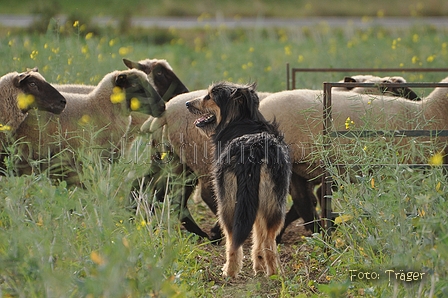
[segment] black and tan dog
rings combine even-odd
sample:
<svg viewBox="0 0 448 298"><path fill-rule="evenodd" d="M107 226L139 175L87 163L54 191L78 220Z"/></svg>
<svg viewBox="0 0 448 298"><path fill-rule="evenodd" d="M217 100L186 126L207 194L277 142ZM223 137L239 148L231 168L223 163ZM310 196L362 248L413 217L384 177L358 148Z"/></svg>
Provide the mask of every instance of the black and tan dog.
<svg viewBox="0 0 448 298"><path fill-rule="evenodd" d="M259 101L254 85L244 85L222 82L210 86L207 96L186 102L188 110L192 113L200 115L195 123L207 136L212 138L215 152L214 177L215 192L217 197L219 221L226 238L226 263L223 268L223 276L236 277L242 268L243 253L242 246L253 229L252 240L253 244L252 251L253 268L255 273L263 271L268 275L276 274L279 265L275 238L284 224L286 200L291 174L291 165L288 149L275 124L266 121L258 109Z"/></svg>

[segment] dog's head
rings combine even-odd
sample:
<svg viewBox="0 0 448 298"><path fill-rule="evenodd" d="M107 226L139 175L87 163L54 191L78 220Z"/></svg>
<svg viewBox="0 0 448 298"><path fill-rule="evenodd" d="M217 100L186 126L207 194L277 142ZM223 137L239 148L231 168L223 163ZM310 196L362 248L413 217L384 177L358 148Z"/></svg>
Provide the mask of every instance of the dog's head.
<svg viewBox="0 0 448 298"><path fill-rule="evenodd" d="M185 104L190 112L200 116L194 123L199 128L209 137L232 122L244 119L249 119L259 121L262 116L258 110L259 104L259 99L255 91L256 85L255 83L243 85L226 82L220 82L210 86L206 96L189 101Z"/></svg>

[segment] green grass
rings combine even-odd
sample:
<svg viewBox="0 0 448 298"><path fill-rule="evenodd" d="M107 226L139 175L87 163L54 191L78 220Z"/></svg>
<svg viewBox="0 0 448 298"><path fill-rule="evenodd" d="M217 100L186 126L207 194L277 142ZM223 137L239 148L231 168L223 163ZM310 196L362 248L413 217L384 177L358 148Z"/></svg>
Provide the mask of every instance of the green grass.
<svg viewBox="0 0 448 298"><path fill-rule="evenodd" d="M79 171L85 187L68 187L64 182L56 183L44 172L22 177L0 176L0 296L13 297L147 297L228 297L232 296L315 297L365 296L372 297L443 296L447 293L447 227L446 178L438 167L425 172L401 170L397 168L364 169L364 178L355 184L335 174L340 191L336 192L336 207L347 215L331 239L318 235L279 246L285 274L272 278L252 277L248 262L239 282L226 282L219 275L224 253L223 246L215 246L200 240L180 228L175 212L174 191L168 192L166 201L157 208L158 212L146 218L147 212L134 216L129 210L128 195L134 178L144 173L146 168L144 162L130 163L120 159L114 164L98 162L98 158L81 152L82 165ZM299 67L444 67L448 64L448 32L427 27L392 30L377 27L362 31L356 28L334 29L323 26L291 31L277 28L258 30L199 29L195 30L130 30L126 32L93 28L82 22L78 25L53 26L44 34L4 30L0 38L0 74L37 66L49 82L95 84L108 72L125 67L120 59L166 58L183 81L191 90L206 88L213 81L228 80L236 82L258 81L260 91L278 91L286 88L286 63ZM422 283L350 280L350 270L372 271L410 269L428 274ZM397 159L394 144L377 141L373 147L356 139L350 148L351 156L341 155L339 159L344 162L368 145L372 153L365 156L365 164L377 162L390 163ZM339 80L344 74L323 73L298 76L299 88L320 88L323 81ZM411 81L439 81L447 74L401 74ZM206 209L191 202L191 208L210 221L214 218L204 214ZM175 177L171 177L171 184L180 183ZM415 152L426 152L424 146ZM363 216L368 211L370 218Z"/></svg>
<svg viewBox="0 0 448 298"><path fill-rule="evenodd" d="M173 16L214 17L219 15L229 17L289 17L293 18L307 16L434 16L445 16L448 11L448 4L441 0L432 0L423 2L418 0L398 1L390 1L382 0L374 1L344 0L340 1L322 0L302 0L296 1L286 0L270 1L266 0L246 1L227 0L223 1L197 0L193 1L159 0L143 1L139 0L119 1L110 1L104 0L96 1L94 6L90 1L83 0L75 1L38 1L24 0L20 2L9 0L2 0L2 13L25 13L44 12L49 9L69 15L77 15L94 16L103 15L120 16L124 15L147 16Z"/></svg>

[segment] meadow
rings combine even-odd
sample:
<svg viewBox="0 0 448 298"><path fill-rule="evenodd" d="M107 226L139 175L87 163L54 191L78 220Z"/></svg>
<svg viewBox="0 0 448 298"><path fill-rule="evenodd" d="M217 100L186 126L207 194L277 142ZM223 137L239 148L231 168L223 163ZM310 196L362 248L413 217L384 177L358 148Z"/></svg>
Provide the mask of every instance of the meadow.
<svg viewBox="0 0 448 298"><path fill-rule="evenodd" d="M55 181L44 171L18 177L14 176L13 162L16 158L12 143L0 181L0 297L342 297L442 297L448 294L447 262L448 258L447 191L446 176L436 161L430 170L422 171L399 167L365 168L357 184L334 172L338 188L335 194L335 208L345 213L336 219L339 228L329 237L314 233L310 238L296 232L285 234L285 242L279 245L283 271L271 278L253 277L247 259L241 278L229 282L220 276L224 252L223 246L212 244L183 230L177 219L177 205L170 200L184 181L167 173L166 179L170 182L165 201L157 204L156 213L150 213L144 205L138 215L129 210L129 193L133 180L146 172L146 160L130 163L123 159L113 163L101 161L95 154L87 154L88 148L80 152L82 163L79 172L84 187L70 187L63 181ZM147 58L167 59L179 77L190 90L204 89L212 82L224 80L242 83L256 81L260 91L274 92L286 89L286 62L295 67L446 67L448 60L448 32L430 27L413 27L403 30L378 27L362 30L348 26L344 28L330 28L324 24L317 27L288 30L282 28L237 30L205 28L190 30L171 29L167 30L134 28L125 32L115 29L101 30L76 20L66 24L51 23L44 34L2 29L0 36L1 74L37 66L48 82L96 84L107 72L125 68L121 58L136 60ZM397 164L399 148L383 139L372 141L358 139L339 158L342 164L357 155L361 164ZM300 74L297 85L301 88L320 89L323 81L337 81L347 74L334 73ZM209 227L215 219L203 204L190 201L190 207L200 225ZM438 82L447 75L443 73L396 73L411 82ZM426 159L437 156L428 143L413 148ZM315 153L317 158L325 158L324 151Z"/></svg>

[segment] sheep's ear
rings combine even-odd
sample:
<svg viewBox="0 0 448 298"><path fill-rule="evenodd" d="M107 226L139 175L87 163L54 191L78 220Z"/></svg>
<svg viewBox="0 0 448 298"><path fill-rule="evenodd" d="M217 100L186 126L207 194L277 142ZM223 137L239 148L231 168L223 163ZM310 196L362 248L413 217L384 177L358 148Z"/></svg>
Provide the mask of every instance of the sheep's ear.
<svg viewBox="0 0 448 298"><path fill-rule="evenodd" d="M27 71L25 72L39 72L38 67L33 67L35 68L27 68Z"/></svg>
<svg viewBox="0 0 448 298"><path fill-rule="evenodd" d="M136 62L123 58L123 63L130 69L139 69L139 64L140 63Z"/></svg>
<svg viewBox="0 0 448 298"><path fill-rule="evenodd" d="M116 86L121 87L123 88L127 86L128 80L127 75L125 74L121 74L116 77L115 82Z"/></svg>
<svg viewBox="0 0 448 298"><path fill-rule="evenodd" d="M31 76L30 75L28 72L24 72L19 74L13 79L13 83L15 87L20 87L21 84L23 80L24 80Z"/></svg>
<svg viewBox="0 0 448 298"><path fill-rule="evenodd" d="M346 76L345 78L344 76L344 82L349 82L353 83L357 82L356 79L355 79L351 77ZM346 86L347 90L351 90L355 87L347 87Z"/></svg>

